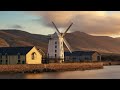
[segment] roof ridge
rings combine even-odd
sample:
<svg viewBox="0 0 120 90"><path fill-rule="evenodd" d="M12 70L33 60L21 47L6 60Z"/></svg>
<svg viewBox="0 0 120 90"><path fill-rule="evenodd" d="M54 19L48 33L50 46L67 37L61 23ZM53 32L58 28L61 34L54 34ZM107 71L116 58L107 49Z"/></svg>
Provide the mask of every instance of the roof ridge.
<svg viewBox="0 0 120 90"><path fill-rule="evenodd" d="M0 47L1 48L19 48L30 47L35 47L33 46L17 46L15 47Z"/></svg>
<svg viewBox="0 0 120 90"><path fill-rule="evenodd" d="M4 54L7 53L10 55L15 55L19 53L23 55L27 54L34 46L29 46L25 47L2 47L4 48L0 47L0 53Z"/></svg>

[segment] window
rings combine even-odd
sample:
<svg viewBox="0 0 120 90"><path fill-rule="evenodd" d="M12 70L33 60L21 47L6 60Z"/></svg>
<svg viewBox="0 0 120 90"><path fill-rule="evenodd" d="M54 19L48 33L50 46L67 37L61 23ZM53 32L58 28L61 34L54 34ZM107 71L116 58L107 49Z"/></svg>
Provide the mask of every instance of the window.
<svg viewBox="0 0 120 90"><path fill-rule="evenodd" d="M55 50L55 54L57 51L58 50Z"/></svg>
<svg viewBox="0 0 120 90"><path fill-rule="evenodd" d="M89 56L85 56L85 60L91 60L91 57Z"/></svg>
<svg viewBox="0 0 120 90"><path fill-rule="evenodd" d="M56 53L55 55L55 59L57 57Z"/></svg>
<svg viewBox="0 0 120 90"><path fill-rule="evenodd" d="M18 60L18 63L20 63L20 60Z"/></svg>
<svg viewBox="0 0 120 90"><path fill-rule="evenodd" d="M57 46L54 47L57 48Z"/></svg>
<svg viewBox="0 0 120 90"><path fill-rule="evenodd" d="M18 60L20 60L20 53L18 53Z"/></svg>
<svg viewBox="0 0 120 90"><path fill-rule="evenodd" d="M77 58L80 60L82 60L82 58L80 57Z"/></svg>
<svg viewBox="0 0 120 90"><path fill-rule="evenodd" d="M6 52L5 55L6 61L8 57L7 53Z"/></svg>
<svg viewBox="0 0 120 90"><path fill-rule="evenodd" d="M0 60L0 64L2 64L2 60Z"/></svg>
<svg viewBox="0 0 120 90"><path fill-rule="evenodd" d="M89 58L87 57L85 57L85 60L89 60Z"/></svg>
<svg viewBox="0 0 120 90"><path fill-rule="evenodd" d="M34 51L31 55L32 60L35 60L36 58L36 53Z"/></svg>
<svg viewBox="0 0 120 90"><path fill-rule="evenodd" d="M8 60L6 60L6 65L8 62Z"/></svg>
<svg viewBox="0 0 120 90"><path fill-rule="evenodd" d="M0 59L2 59L2 54L0 52Z"/></svg>
<svg viewBox="0 0 120 90"><path fill-rule="evenodd" d="M22 61L22 64L25 64L25 61Z"/></svg>
<svg viewBox="0 0 120 90"><path fill-rule="evenodd" d="M55 41L55 44L57 44L57 41Z"/></svg>
<svg viewBox="0 0 120 90"><path fill-rule="evenodd" d="M76 57L73 57L73 60L76 60Z"/></svg>
<svg viewBox="0 0 120 90"><path fill-rule="evenodd" d="M97 60L100 61L100 56L97 56Z"/></svg>

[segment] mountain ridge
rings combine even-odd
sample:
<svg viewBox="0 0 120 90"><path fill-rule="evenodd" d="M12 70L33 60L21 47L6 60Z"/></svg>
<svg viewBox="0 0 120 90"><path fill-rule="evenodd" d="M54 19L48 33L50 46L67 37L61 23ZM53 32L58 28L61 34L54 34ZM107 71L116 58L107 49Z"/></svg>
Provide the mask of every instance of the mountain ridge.
<svg viewBox="0 0 120 90"><path fill-rule="evenodd" d="M86 33L78 31L74 31L76 32L68 33L66 34L65 37L68 42L74 50L94 50L99 52L108 53L120 53L120 38L114 38L106 36L96 36L90 35ZM2 40L2 44L0 41L0 47L4 46L8 47L9 46L13 47L16 46L33 46L33 45L41 49L46 53L47 51L48 43L48 39L47 35L35 34L30 33L22 30L12 29L1 29L0 32L0 40ZM67 51L67 49L65 46L65 50Z"/></svg>

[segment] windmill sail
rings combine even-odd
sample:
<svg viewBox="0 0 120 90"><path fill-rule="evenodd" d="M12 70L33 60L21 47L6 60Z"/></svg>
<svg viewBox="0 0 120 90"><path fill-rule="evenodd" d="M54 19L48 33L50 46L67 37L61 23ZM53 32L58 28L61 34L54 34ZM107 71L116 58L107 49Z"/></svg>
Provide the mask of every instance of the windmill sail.
<svg viewBox="0 0 120 90"><path fill-rule="evenodd" d="M72 48L71 47L65 38L63 38L63 41L66 46L71 53L72 53Z"/></svg>
<svg viewBox="0 0 120 90"><path fill-rule="evenodd" d="M53 21L52 23L56 30L57 35L61 38L63 38L63 41L66 46L71 53L72 53L72 49L68 42L67 41L64 37L68 30L69 30L73 23L70 24L70 25L62 35L61 34L58 29L56 25L55 25Z"/></svg>
<svg viewBox="0 0 120 90"><path fill-rule="evenodd" d="M67 29L62 35L62 37L64 37L68 30L69 30L73 23L71 23L71 24Z"/></svg>
<svg viewBox="0 0 120 90"><path fill-rule="evenodd" d="M55 27L56 31L59 37L60 36L61 38L61 34L58 29L54 23L55 22L52 22L54 27Z"/></svg>

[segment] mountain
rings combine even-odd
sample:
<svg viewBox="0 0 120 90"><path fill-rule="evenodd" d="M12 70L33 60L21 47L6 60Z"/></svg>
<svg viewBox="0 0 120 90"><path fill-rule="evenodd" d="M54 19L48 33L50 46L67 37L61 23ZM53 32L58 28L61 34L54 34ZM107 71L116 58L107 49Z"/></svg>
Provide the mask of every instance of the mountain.
<svg viewBox="0 0 120 90"><path fill-rule="evenodd" d="M9 45L6 45L4 42L4 46L6 46L10 45L9 46L13 47L16 46L33 46L33 45L39 48L41 48L45 53L47 49L48 41L47 36L43 35L33 34L23 31L19 30L14 30L16 29L13 30L0 30L0 38L4 40L4 41ZM3 46L0 42L0 47L2 47Z"/></svg>
<svg viewBox="0 0 120 90"><path fill-rule="evenodd" d="M77 31L71 33L67 33L65 37L68 42L74 50L96 50L103 53L120 53L120 38L114 38L106 36L94 36L87 34L83 32ZM48 42L48 37L46 35L34 34L29 33L25 31L12 29L10 30L0 30L0 47L7 46L5 47L12 46L10 47L19 46L34 46L32 45L36 46L41 49L45 52L47 52ZM65 49L66 50L67 50L66 46Z"/></svg>
<svg viewBox="0 0 120 90"><path fill-rule="evenodd" d="M118 39L106 36L95 36L89 35L83 32L75 31L77 32L70 33L66 35L66 38L69 42L72 48L73 46L75 50L96 50L100 52L109 53L120 53L120 40L118 40Z"/></svg>
<svg viewBox="0 0 120 90"><path fill-rule="evenodd" d="M5 47L5 46L9 47L9 45L4 39L0 38L0 45L1 47Z"/></svg>

